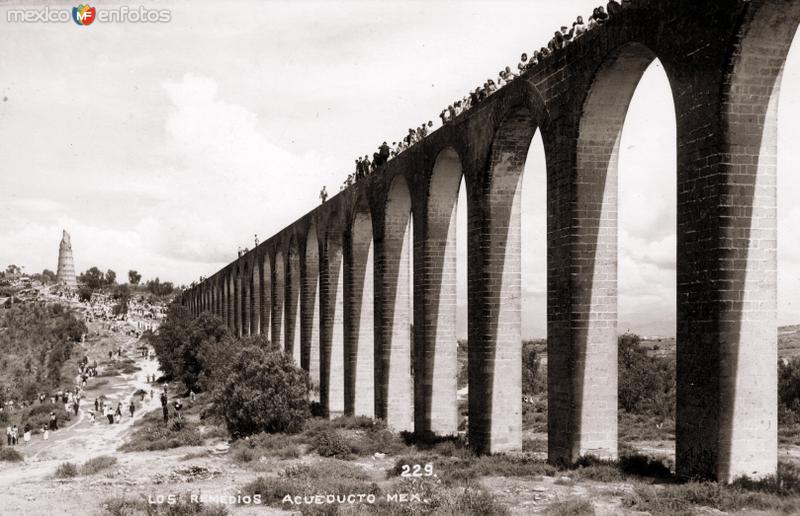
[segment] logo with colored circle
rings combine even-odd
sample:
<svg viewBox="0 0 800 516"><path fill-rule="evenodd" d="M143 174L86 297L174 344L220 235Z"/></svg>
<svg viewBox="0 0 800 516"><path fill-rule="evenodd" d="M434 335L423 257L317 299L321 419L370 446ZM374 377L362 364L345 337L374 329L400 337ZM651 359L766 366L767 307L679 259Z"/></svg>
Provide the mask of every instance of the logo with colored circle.
<svg viewBox="0 0 800 516"><path fill-rule="evenodd" d="M72 12L72 17L76 24L85 26L91 24L95 21L96 13L96 9L87 5L82 4L76 7L73 7Z"/></svg>

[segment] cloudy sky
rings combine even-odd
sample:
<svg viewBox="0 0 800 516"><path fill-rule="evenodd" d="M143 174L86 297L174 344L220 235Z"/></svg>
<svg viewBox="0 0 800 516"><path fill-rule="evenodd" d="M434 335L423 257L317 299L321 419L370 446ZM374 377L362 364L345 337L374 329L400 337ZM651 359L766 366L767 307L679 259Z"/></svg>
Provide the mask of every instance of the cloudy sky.
<svg viewBox="0 0 800 516"><path fill-rule="evenodd" d="M0 3L0 264L18 263L30 272L55 268L62 227L71 232L77 271L96 265L125 276L128 268L182 284L212 273L236 257L237 246L251 246L254 232L264 240L315 206L321 184L336 192L356 156L371 152L377 143L402 136L408 127L436 117L442 107L506 65L515 65L520 52L540 47L556 27L589 13L598 0L522 1L293 1L142 3L145 7L170 9L170 23L18 24L7 22L6 10L21 7L71 8L75 3ZM630 329L647 334L675 334L675 118L666 77L656 61L643 78L626 121L620 160L620 330ZM781 323L800 323L800 240L790 229L800 227L800 178L796 174L800 150L787 136L800 133L800 98L786 94L780 107L779 302ZM523 186L523 272L525 336L545 336L545 260L544 159L538 134L532 143ZM784 92L800 91L800 51L792 51L786 70ZM459 327L465 328L462 294ZM124 4L104 1L103 7Z"/></svg>

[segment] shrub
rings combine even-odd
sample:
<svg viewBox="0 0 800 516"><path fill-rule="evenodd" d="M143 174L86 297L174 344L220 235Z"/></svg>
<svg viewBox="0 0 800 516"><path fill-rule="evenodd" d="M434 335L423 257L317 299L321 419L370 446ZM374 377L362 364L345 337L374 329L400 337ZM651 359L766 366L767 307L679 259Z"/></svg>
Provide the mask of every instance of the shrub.
<svg viewBox="0 0 800 516"><path fill-rule="evenodd" d="M386 429L384 423L378 421L370 428L364 431L358 431L354 437L349 440L349 444L351 452L359 456L365 456L372 455L376 453L383 453L391 455L398 455L410 451L398 435Z"/></svg>
<svg viewBox="0 0 800 516"><path fill-rule="evenodd" d="M111 467L117 463L117 459L115 457L107 456L101 456L90 459L81 466L80 471L80 475L90 475L95 474L103 470Z"/></svg>
<svg viewBox="0 0 800 516"><path fill-rule="evenodd" d="M162 411L158 409L148 413L141 419L134 424L132 433L129 441L122 445L119 449L126 452L137 451L149 451L169 449L184 446L196 446L203 444L204 438L197 429L197 424L184 418L181 424L170 423L177 418L171 418L166 426L162 421Z"/></svg>
<svg viewBox="0 0 800 516"><path fill-rule="evenodd" d="M249 435L260 432L298 432L302 427L304 422L310 415L307 397L307 376L305 372L296 367L291 357L276 347L265 348L255 345L250 345L241 350L235 358L230 373L221 386L214 394L215 405L219 407L229 432L234 436ZM266 343L263 337L251 340Z"/></svg>
<svg viewBox="0 0 800 516"><path fill-rule="evenodd" d="M311 444L312 450L316 451L321 457L334 457L342 459L346 459L350 457L351 453L351 449L347 441L341 436L337 430L333 429L329 429L318 433L313 437Z"/></svg>
<svg viewBox="0 0 800 516"><path fill-rule="evenodd" d="M13 462L18 462L23 461L23 456L15 449L11 447L0 447L0 461Z"/></svg>
<svg viewBox="0 0 800 516"><path fill-rule="evenodd" d="M298 443L302 440L300 436L285 434L279 434L259 433L244 439L240 439L234 442L231 448L233 460L239 463L248 463L263 457L278 457L282 459L298 458L302 454L302 450Z"/></svg>
<svg viewBox="0 0 800 516"><path fill-rule="evenodd" d="M76 465L70 462L64 462L59 465L56 470L54 474L55 478L72 478L78 476L78 469Z"/></svg>
<svg viewBox="0 0 800 516"><path fill-rule="evenodd" d="M59 426L65 420L67 415L63 403L57 402L54 404L48 402L46 403L34 405L25 410L20 419L20 427L23 428L27 425L36 433L43 426L48 426L50 419L50 413L55 412Z"/></svg>
<svg viewBox="0 0 800 516"><path fill-rule="evenodd" d="M468 489L462 494L458 495L450 510L452 514L463 515L490 515L503 516L511 513L505 506L498 503L492 495L482 490L474 490Z"/></svg>
<svg viewBox="0 0 800 516"><path fill-rule="evenodd" d="M595 513L592 503L588 500L584 499L577 499L575 500L568 500L554 503L549 506L545 512L546 515L551 516L593 516Z"/></svg>

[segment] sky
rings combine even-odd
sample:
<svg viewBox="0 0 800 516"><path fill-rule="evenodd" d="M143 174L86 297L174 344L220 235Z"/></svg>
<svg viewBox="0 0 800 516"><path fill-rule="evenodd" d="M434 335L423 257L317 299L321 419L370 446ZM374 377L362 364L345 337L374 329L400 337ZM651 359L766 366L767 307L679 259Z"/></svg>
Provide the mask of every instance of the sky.
<svg viewBox="0 0 800 516"><path fill-rule="evenodd" d="M12 8L72 8L75 4L59 2L0 2L0 264L22 264L29 273L55 268L62 228L71 233L76 270L113 269L123 278L130 269L182 285L211 274L235 258L238 246L251 247L255 232L263 241L317 205L321 185L335 193L358 155L370 154L381 141L401 138L409 127L437 118L442 108L506 66L516 66L520 52L543 46L555 28L591 11L598 0L506 1L356 1L104 2L102 8L127 5L170 10L169 23L8 23L5 11ZM675 335L675 115L661 63L654 62L641 80L626 120L620 152L619 328L649 335ZM800 323L800 241L792 229L800 226L800 179L794 172L800 163L800 150L789 137L800 132L800 97L784 93L779 115L779 323ZM523 182L523 337L546 336L545 180L543 151L538 133L531 144ZM459 335L466 334L465 207L459 203ZM800 91L800 50L792 49L784 76L783 91Z"/></svg>

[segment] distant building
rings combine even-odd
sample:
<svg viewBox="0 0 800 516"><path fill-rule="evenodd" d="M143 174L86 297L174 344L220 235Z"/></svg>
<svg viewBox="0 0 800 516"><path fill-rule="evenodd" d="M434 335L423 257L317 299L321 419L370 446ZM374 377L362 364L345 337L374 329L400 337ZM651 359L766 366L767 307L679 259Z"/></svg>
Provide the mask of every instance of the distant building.
<svg viewBox="0 0 800 516"><path fill-rule="evenodd" d="M73 259L70 235L64 229L59 248L59 252L57 272L57 284L64 285L70 288L77 288L77 283Z"/></svg>

